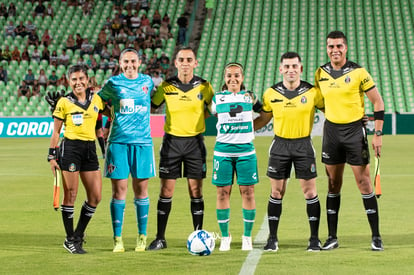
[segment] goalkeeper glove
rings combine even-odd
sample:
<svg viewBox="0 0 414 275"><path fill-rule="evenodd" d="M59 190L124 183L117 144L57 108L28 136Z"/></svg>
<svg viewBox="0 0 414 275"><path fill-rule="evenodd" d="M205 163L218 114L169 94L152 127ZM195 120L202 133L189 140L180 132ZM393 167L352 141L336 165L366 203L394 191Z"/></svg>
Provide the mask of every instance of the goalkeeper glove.
<svg viewBox="0 0 414 275"><path fill-rule="evenodd" d="M50 106L51 106L50 109L52 113L55 109L57 103L59 99L65 95L65 90L62 89L60 92L56 91L52 92L49 91L45 97L45 99Z"/></svg>

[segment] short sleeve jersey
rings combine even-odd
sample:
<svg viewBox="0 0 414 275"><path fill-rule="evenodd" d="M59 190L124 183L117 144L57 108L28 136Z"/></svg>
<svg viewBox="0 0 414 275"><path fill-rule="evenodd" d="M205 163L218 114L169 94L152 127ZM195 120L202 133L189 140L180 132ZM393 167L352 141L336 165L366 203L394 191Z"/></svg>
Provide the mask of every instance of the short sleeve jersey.
<svg viewBox="0 0 414 275"><path fill-rule="evenodd" d="M338 71L333 70L331 63L328 63L318 68L315 74L315 86L320 89L324 98L326 108L325 113L326 119L333 123L342 124L350 123L361 119L364 115L364 93L375 87L375 84L371 76L366 70L355 63L347 60L347 63Z"/></svg>
<svg viewBox="0 0 414 275"><path fill-rule="evenodd" d="M283 138L292 139L306 137L310 136L314 121L315 107L322 109L324 106L323 99L319 89L316 88L308 82L301 81L300 86L293 91L289 90L280 82L267 89L263 95L263 106L262 110L265 112L272 112L273 116L274 131L275 135Z"/></svg>
<svg viewBox="0 0 414 275"><path fill-rule="evenodd" d="M81 104L73 93L61 98L57 103L55 110L53 113L53 117L63 121L65 126L64 137L73 140L93 141L96 138L95 127L99 112L103 110L105 106L101 98L92 92L87 91L87 99L85 104Z"/></svg>
<svg viewBox="0 0 414 275"><path fill-rule="evenodd" d="M211 102L214 93L211 84L202 78L196 76L187 84L182 83L176 76L163 81L157 89L153 96L152 101L154 107L159 107L164 101L166 104L166 119L164 127L165 132L172 135L182 137L188 137L195 136L205 131L205 118L204 113L207 107Z"/></svg>
<svg viewBox="0 0 414 275"><path fill-rule="evenodd" d="M253 122L253 108L262 104L257 103L257 99L254 93L245 91L242 91L235 93L225 90L214 94L210 109L211 114L217 114L218 121L216 126L217 130L217 134L215 148L215 153L217 156L217 152L226 153L225 156L237 156L255 152L253 144L254 135Z"/></svg>
<svg viewBox="0 0 414 275"><path fill-rule="evenodd" d="M154 86L153 82L150 76L140 73L136 79L128 79L122 74L109 78L98 94L103 100L111 103L111 116L112 122L108 141L113 143L134 144L152 144L150 124L150 108L151 100L150 93Z"/></svg>

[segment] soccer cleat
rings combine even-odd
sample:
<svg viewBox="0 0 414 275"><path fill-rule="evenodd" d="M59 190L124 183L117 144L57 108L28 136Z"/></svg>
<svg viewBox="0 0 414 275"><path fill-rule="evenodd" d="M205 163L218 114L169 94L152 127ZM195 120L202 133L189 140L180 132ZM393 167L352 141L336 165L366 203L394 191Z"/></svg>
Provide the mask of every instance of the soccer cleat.
<svg viewBox="0 0 414 275"><path fill-rule="evenodd" d="M322 248L322 250L331 250L337 248L338 248L339 244L337 238L332 238L334 237L329 236Z"/></svg>
<svg viewBox="0 0 414 275"><path fill-rule="evenodd" d="M382 251L384 250L382 241L381 237L377 236L372 238L371 249L374 251Z"/></svg>
<svg viewBox="0 0 414 275"><path fill-rule="evenodd" d="M156 238L155 240L151 242L151 243L147 248L146 250L159 250L167 248L167 244L165 239L160 239Z"/></svg>
<svg viewBox="0 0 414 275"><path fill-rule="evenodd" d="M264 247L264 251L270 251L274 252L278 251L278 242L277 238L275 238L269 237L267 241L267 243Z"/></svg>
<svg viewBox="0 0 414 275"><path fill-rule="evenodd" d="M81 237L75 237L74 242L76 248L78 253L76 254L83 254L87 253L83 248L83 243L85 242L83 238Z"/></svg>
<svg viewBox="0 0 414 275"><path fill-rule="evenodd" d="M312 252L319 252L321 249L321 243L319 239L315 238L310 238L309 241L307 249L307 251Z"/></svg>
<svg viewBox="0 0 414 275"><path fill-rule="evenodd" d="M125 251L123 242L122 237L114 237L114 245L113 252L118 253L123 252Z"/></svg>
<svg viewBox="0 0 414 275"><path fill-rule="evenodd" d="M245 251L249 251L253 249L252 242L252 238L247 236L242 236L242 250Z"/></svg>
<svg viewBox="0 0 414 275"><path fill-rule="evenodd" d="M140 234L137 238L137 242L135 250L136 252L145 251L146 245L147 236L143 235L145 234Z"/></svg>
<svg viewBox="0 0 414 275"><path fill-rule="evenodd" d="M82 254L86 253L83 249L79 250L79 246L78 245L73 237L69 238L66 238L63 244L63 246L69 253L74 254Z"/></svg>
<svg viewBox="0 0 414 275"><path fill-rule="evenodd" d="M230 246L232 239L231 235L227 236L229 237L221 237L221 239L219 251L228 251L230 250Z"/></svg>

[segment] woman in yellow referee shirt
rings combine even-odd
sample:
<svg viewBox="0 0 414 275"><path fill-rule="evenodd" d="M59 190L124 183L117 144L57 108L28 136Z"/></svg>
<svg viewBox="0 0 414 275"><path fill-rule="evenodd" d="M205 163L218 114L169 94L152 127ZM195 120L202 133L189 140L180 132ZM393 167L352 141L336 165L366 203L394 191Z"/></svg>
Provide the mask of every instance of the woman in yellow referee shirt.
<svg viewBox="0 0 414 275"><path fill-rule="evenodd" d="M69 82L72 92L65 96L60 98L53 113L54 123L54 130L51 138L48 158L53 174L57 173L61 170L64 193L63 200L61 206L63 222L66 233L66 238L63 245L66 250L73 254L83 254L87 252L82 248L84 232L97 206L101 199L102 183L102 179L96 152L95 139L95 126L99 112L103 112L105 105L101 98L93 93L88 87L88 80L87 67L83 65L74 65L68 70ZM73 224L74 210L74 206L77 195L79 182L79 176L86 190L87 198L83 204L77 225L75 229ZM58 149L59 137L63 124L65 126L64 137Z"/></svg>

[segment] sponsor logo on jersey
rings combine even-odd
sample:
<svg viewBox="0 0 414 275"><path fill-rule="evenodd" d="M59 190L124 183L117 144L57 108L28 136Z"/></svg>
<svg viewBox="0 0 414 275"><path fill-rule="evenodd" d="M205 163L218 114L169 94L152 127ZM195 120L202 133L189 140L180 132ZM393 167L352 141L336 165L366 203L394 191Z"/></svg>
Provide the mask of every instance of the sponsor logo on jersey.
<svg viewBox="0 0 414 275"><path fill-rule="evenodd" d="M351 82L351 78L348 76L346 76L345 80L345 84L346 82L347 84Z"/></svg>
<svg viewBox="0 0 414 275"><path fill-rule="evenodd" d="M320 77L319 82L325 81L329 81L329 79L327 78L321 78Z"/></svg>
<svg viewBox="0 0 414 275"><path fill-rule="evenodd" d="M282 102L284 101L281 99L273 99L272 98L271 103L275 103Z"/></svg>
<svg viewBox="0 0 414 275"><path fill-rule="evenodd" d="M148 94L148 87L146 86L145 85L142 89L145 94Z"/></svg>
<svg viewBox="0 0 414 275"><path fill-rule="evenodd" d="M307 103L307 99L306 96L302 96L301 101L302 104L306 104Z"/></svg>

